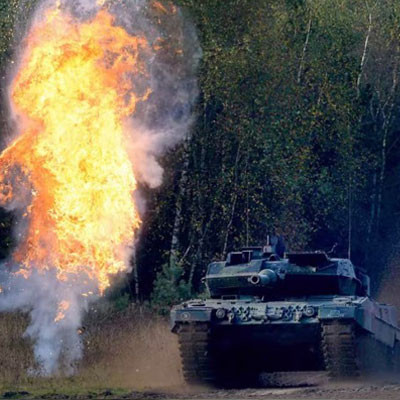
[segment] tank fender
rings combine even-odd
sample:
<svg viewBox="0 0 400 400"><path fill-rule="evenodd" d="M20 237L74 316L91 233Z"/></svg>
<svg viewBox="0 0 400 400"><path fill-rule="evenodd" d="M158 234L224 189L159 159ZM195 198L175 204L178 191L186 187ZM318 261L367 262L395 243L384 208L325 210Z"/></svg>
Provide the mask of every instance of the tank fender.
<svg viewBox="0 0 400 400"><path fill-rule="evenodd" d="M178 325L182 323L197 322L207 322L211 321L212 317L212 308L203 308L199 309L191 308L181 308L177 309L173 309L171 312L170 325L171 331L175 331Z"/></svg>
<svg viewBox="0 0 400 400"><path fill-rule="evenodd" d="M345 319L355 319L356 307L348 306L340 306L334 305L336 306L322 306L320 307L318 312L318 316L320 320Z"/></svg>
<svg viewBox="0 0 400 400"><path fill-rule="evenodd" d="M319 320L340 319L354 320L362 329L371 333L379 341L393 348L397 336L399 335L399 329L391 323L389 310L385 313L385 308L373 302L368 298L358 299L356 306L338 306L340 305L332 306L324 306L319 309Z"/></svg>

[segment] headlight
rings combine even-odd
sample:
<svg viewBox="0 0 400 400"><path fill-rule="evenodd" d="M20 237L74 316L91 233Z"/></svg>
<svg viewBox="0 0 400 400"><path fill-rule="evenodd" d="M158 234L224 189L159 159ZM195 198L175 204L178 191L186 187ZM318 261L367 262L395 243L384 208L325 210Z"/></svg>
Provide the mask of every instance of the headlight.
<svg viewBox="0 0 400 400"><path fill-rule="evenodd" d="M223 319L226 317L226 310L224 308L220 308L216 310L216 316L217 318L222 320Z"/></svg>
<svg viewBox="0 0 400 400"><path fill-rule="evenodd" d="M312 306L306 306L305 311L304 309L304 313L307 317L311 317L314 316L315 312L315 308Z"/></svg>
<svg viewBox="0 0 400 400"><path fill-rule="evenodd" d="M191 319L191 316L189 312L183 312L181 315L181 319L187 321Z"/></svg>

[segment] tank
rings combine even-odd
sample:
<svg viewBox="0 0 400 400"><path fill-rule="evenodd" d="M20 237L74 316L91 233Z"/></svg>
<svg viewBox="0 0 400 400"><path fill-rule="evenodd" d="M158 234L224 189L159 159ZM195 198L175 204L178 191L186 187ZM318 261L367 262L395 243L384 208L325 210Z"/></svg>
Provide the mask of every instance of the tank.
<svg viewBox="0 0 400 400"><path fill-rule="evenodd" d="M229 253L225 261L213 262L209 265L204 280L209 292L209 298L187 301L171 309L171 330L178 335L184 378L188 384L212 384L245 385L257 382L260 372L307 371L326 370L331 378L339 379L398 372L400 368L400 334L395 307L370 299L370 280L363 270L355 267L349 259L331 258L324 252L310 252L288 253L282 258L269 247L249 247Z"/></svg>

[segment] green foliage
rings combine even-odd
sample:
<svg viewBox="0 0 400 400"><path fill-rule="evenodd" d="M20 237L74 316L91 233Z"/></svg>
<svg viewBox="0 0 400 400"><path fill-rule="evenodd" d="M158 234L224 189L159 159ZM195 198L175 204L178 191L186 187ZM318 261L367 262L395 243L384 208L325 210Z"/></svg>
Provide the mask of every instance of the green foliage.
<svg viewBox="0 0 400 400"><path fill-rule="evenodd" d="M114 299L113 300L113 305L116 311L123 311L127 309L131 303L131 299L128 293L124 293Z"/></svg>
<svg viewBox="0 0 400 400"><path fill-rule="evenodd" d="M399 185L398 168L400 153L397 124L400 95L397 79L399 71L399 6L395 0L380 2L337 0L327 2L297 1L201 0L177 0L195 20L203 50L203 58L199 76L201 94L197 112L198 116L187 151L186 183L178 181L184 164L174 154L164 160L168 179L162 190L155 195L161 208L149 213L149 232L153 228L163 231L164 239L153 238L145 247L170 249L175 206L179 203L182 213L178 251L188 252L182 264L184 280L196 291L200 290L199 282L209 261L243 245L264 243L267 233L283 233L291 250L306 249L328 250L337 242L337 255L346 256L349 243L348 235L350 222L352 233L351 245L353 261L368 268L375 282L400 234L396 216L399 212L400 198L395 189ZM370 252L371 243L379 243L379 252ZM157 271L161 262L161 256L154 267ZM366 42L366 57L362 62Z"/></svg>
<svg viewBox="0 0 400 400"><path fill-rule="evenodd" d="M29 24L28 23L30 17L37 2L37 0L0 0L0 66L3 72L8 63L13 62L14 44L20 41Z"/></svg>
<svg viewBox="0 0 400 400"><path fill-rule="evenodd" d="M183 276L184 272L182 266L176 263L172 263L170 264L164 264L161 272L158 273L154 284L154 288L151 299L152 307L159 313L163 315L168 314L172 305L177 304L191 297L191 289L189 284L184 281Z"/></svg>

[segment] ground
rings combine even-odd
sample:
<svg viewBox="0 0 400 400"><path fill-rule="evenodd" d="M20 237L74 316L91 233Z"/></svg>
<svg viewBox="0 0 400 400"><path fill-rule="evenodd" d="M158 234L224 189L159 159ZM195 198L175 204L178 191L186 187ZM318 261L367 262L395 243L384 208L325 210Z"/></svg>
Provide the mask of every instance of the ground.
<svg viewBox="0 0 400 400"><path fill-rule="evenodd" d="M113 400L117 399L136 400L168 400L172 399L183 400L195 399L202 400L241 400L250 399L281 400L288 399L351 400L355 399L400 400L400 384L389 381L371 382L362 381L329 383L324 373L294 374L273 377L273 387L267 387L270 377L263 377L263 385L257 388L235 389L190 388L183 385L178 387L160 388L156 390L149 390L133 391L125 389L108 388L84 389L76 387L70 382L66 387L62 384L51 387L23 387L11 389L2 389L1 399L22 399L26 400L37 399L93 400L100 399Z"/></svg>
<svg viewBox="0 0 400 400"><path fill-rule="evenodd" d="M188 388L183 382L177 337L170 332L168 322L144 311L136 307L119 314L98 311L94 320L87 321L84 339L85 347L85 355L80 368L75 376L68 378L36 378L28 373L33 364L32 348L23 336L27 322L25 316L14 314L0 314L0 399L17 399L30 400L35 399L93 400L100 399L113 400L117 399L136 400L243 400L247 399L262 400L305 399L314 400L351 400L355 399L400 400L400 377L384 377L379 381L330 382L324 372L261 375L260 386L256 388L222 390L204 387Z"/></svg>

